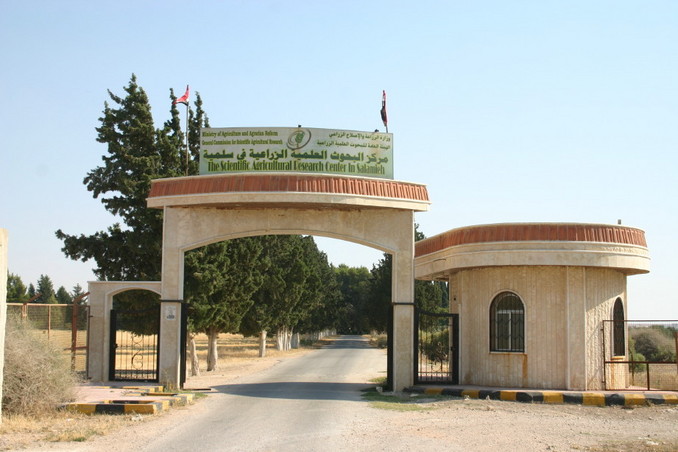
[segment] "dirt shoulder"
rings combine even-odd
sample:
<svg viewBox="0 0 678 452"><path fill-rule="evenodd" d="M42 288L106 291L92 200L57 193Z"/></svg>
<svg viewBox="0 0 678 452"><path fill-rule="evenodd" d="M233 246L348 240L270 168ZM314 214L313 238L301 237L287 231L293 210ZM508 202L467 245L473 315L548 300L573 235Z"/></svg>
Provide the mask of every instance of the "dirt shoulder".
<svg viewBox="0 0 678 452"><path fill-rule="evenodd" d="M343 433L346 450L371 451L454 450L491 451L499 450L552 451L586 450L593 451L678 451L678 406L655 406L631 408L566 405L532 404L491 400L468 400L439 397L378 395L370 398L368 414L354 420L349 430ZM167 413L152 417L132 416L79 416L66 414L63 418L54 418L37 426L25 420L23 429L6 428L13 420L7 420L0 430L0 448L4 450L134 450L135 446L170 428L189 416L209 409L209 403L198 401L195 405L171 410ZM262 359L236 358L222 364L219 370L188 379L187 388L199 389L226 384L274 366L280 362L311 351L306 349L283 354L274 353Z"/></svg>

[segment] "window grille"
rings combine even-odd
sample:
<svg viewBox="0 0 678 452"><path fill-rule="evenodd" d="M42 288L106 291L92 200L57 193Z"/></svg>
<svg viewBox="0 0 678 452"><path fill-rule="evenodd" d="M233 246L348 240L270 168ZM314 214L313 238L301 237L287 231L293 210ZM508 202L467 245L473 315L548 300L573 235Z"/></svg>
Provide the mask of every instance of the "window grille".
<svg viewBox="0 0 678 452"><path fill-rule="evenodd" d="M503 292L495 297L491 305L490 312L490 351L511 352L524 352L524 307L522 301L516 294L509 292Z"/></svg>
<svg viewBox="0 0 678 452"><path fill-rule="evenodd" d="M618 297L614 304L613 313L613 352L614 356L626 356L626 350L624 309L622 300Z"/></svg>

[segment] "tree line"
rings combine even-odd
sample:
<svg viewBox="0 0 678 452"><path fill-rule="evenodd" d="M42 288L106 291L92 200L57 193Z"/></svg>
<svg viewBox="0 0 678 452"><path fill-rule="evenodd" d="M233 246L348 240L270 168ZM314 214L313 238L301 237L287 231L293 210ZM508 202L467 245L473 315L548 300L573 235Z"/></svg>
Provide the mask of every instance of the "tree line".
<svg viewBox="0 0 678 452"><path fill-rule="evenodd" d="M364 333L372 330L385 331L391 299L391 256L387 254L371 269L331 265L311 236L267 236L241 238L212 244L187 252L185 256L184 302L189 314L189 328L192 333L206 333L209 339L208 369L216 367L216 339L220 333L235 332L258 336L265 345L266 334L276 334L279 349L288 347L292 332L310 332L329 328L348 333ZM122 96L109 91L97 129L97 141L107 146L101 165L88 172L83 181L86 187L118 221L102 231L89 235L56 231L56 235L63 243L62 250L70 259L95 262L94 273L99 280L158 281L161 276L162 210L146 208L146 201L153 179L198 174L200 139L200 129L210 125L200 94L196 93L194 104L187 109L189 129L183 131L173 89L169 89L169 119L159 127L155 125L148 97L133 74ZM447 302L446 284L417 281L415 300L430 309L443 309ZM148 303L148 294L135 291L116 295L117 308L134 309Z"/></svg>
<svg viewBox="0 0 678 452"><path fill-rule="evenodd" d="M55 291L53 282L49 276L43 274L39 278L36 284L30 283L27 287L20 276L8 272L7 281L7 303L24 303L29 302L47 304L71 304L75 300L82 300L85 293L80 285L76 284L70 292L62 285Z"/></svg>

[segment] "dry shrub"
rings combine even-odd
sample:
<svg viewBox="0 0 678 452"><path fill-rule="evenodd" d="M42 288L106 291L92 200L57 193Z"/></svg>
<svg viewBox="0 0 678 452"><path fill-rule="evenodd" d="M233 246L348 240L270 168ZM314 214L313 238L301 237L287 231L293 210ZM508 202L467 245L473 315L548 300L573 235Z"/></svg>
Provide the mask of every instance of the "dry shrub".
<svg viewBox="0 0 678 452"><path fill-rule="evenodd" d="M57 349L23 322L8 317L5 344L5 358L3 391L2 395L3 413L34 416L46 414L58 408L60 404L73 400L75 395L76 377L70 369L70 364L61 351Z"/></svg>

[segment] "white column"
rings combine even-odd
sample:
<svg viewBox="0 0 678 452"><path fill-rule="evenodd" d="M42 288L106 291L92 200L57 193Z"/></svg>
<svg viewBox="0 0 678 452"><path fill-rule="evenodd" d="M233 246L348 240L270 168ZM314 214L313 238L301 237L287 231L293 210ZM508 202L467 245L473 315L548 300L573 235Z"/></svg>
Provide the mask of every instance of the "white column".
<svg viewBox="0 0 678 452"><path fill-rule="evenodd" d="M4 369L4 350L6 319L6 312L7 280L8 264L7 262L8 256L7 252L8 236L7 230L0 228L0 369ZM0 372L0 401L2 399L3 372ZM2 412L0 407L0 422Z"/></svg>

